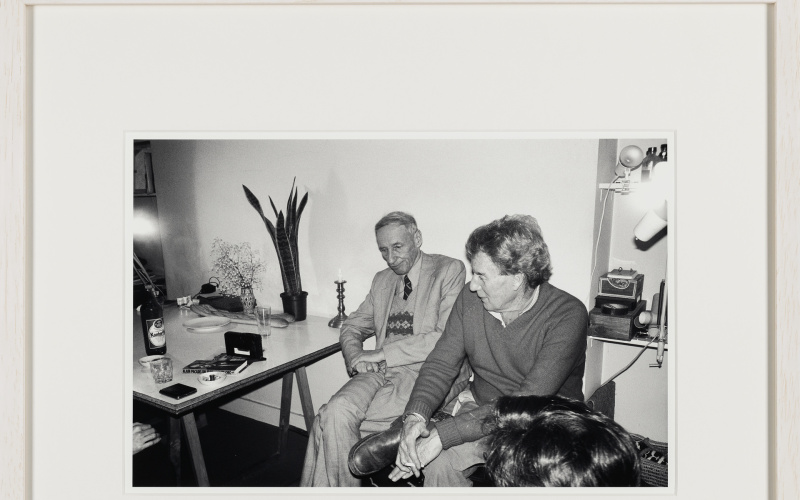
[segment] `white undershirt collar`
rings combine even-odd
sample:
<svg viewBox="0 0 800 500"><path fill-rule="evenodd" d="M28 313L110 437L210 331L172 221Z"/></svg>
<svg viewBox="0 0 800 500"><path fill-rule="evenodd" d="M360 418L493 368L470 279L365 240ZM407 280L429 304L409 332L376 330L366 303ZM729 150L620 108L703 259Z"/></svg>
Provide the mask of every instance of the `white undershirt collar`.
<svg viewBox="0 0 800 500"><path fill-rule="evenodd" d="M537 286L533 294L531 299L527 305L520 313L518 317L531 309L537 301L541 287ZM493 311L488 311L492 316L499 320L505 329L506 325L502 317L501 313Z"/></svg>

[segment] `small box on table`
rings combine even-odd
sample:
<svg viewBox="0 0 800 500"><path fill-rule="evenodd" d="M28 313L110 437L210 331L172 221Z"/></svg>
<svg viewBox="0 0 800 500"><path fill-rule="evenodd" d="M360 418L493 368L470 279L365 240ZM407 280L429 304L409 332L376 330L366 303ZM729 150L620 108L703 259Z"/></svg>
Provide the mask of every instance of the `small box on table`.
<svg viewBox="0 0 800 500"><path fill-rule="evenodd" d="M591 336L627 341L631 340L634 334L638 329L634 324L634 320L644 309L646 305L645 301L640 300L633 309L623 314L604 313L602 308L597 307L593 308L589 314L590 323L589 328L589 335Z"/></svg>

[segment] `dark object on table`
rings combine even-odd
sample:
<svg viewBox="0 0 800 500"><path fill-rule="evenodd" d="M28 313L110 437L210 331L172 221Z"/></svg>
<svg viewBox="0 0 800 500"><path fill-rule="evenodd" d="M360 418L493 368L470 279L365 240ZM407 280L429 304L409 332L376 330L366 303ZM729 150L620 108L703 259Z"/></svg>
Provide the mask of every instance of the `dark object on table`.
<svg viewBox="0 0 800 500"><path fill-rule="evenodd" d="M196 388L179 383L177 383L160 390L159 393L175 399L181 399L186 396L193 394L197 392Z"/></svg>
<svg viewBox="0 0 800 500"><path fill-rule="evenodd" d="M304 291L297 294L291 294L281 293L280 296L282 301L284 312L294 317L296 321L301 321L306 319L307 315L306 311L307 309L307 292Z"/></svg>
<svg viewBox="0 0 800 500"><path fill-rule="evenodd" d="M166 354L167 350L165 328L163 316L163 298L160 294L158 288L147 286L150 295L147 301L142 304L140 311L143 337L146 354L149 356Z"/></svg>
<svg viewBox="0 0 800 500"><path fill-rule="evenodd" d="M229 331L224 334L226 349L226 353L232 356L236 355L246 357L252 360L264 360L262 343L260 335L252 333Z"/></svg>
<svg viewBox="0 0 800 500"><path fill-rule="evenodd" d="M209 297L198 296L201 305L203 304L213 306L215 309L232 312L243 312L243 306L240 297L213 296Z"/></svg>

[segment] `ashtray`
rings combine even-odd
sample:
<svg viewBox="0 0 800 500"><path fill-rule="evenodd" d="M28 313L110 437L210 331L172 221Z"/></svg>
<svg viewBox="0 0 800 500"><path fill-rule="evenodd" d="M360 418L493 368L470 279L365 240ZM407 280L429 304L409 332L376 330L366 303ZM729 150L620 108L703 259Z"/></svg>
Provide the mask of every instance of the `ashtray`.
<svg viewBox="0 0 800 500"><path fill-rule="evenodd" d="M150 368L150 364L152 361L166 357L165 355L149 355L151 356L146 356L139 359L139 362L141 366L145 369L149 370Z"/></svg>
<svg viewBox="0 0 800 500"><path fill-rule="evenodd" d="M224 372L216 371L200 374L198 378L199 382L205 385L218 385L222 383L226 379L227 375Z"/></svg>

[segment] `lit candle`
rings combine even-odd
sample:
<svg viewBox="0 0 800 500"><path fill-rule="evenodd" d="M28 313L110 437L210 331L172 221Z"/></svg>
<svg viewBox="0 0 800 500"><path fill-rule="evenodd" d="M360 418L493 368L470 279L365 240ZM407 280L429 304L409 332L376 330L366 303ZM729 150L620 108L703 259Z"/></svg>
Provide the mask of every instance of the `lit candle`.
<svg viewBox="0 0 800 500"><path fill-rule="evenodd" d="M338 271L338 280L339 282L343 281L342 276L342 272L340 268Z"/></svg>

